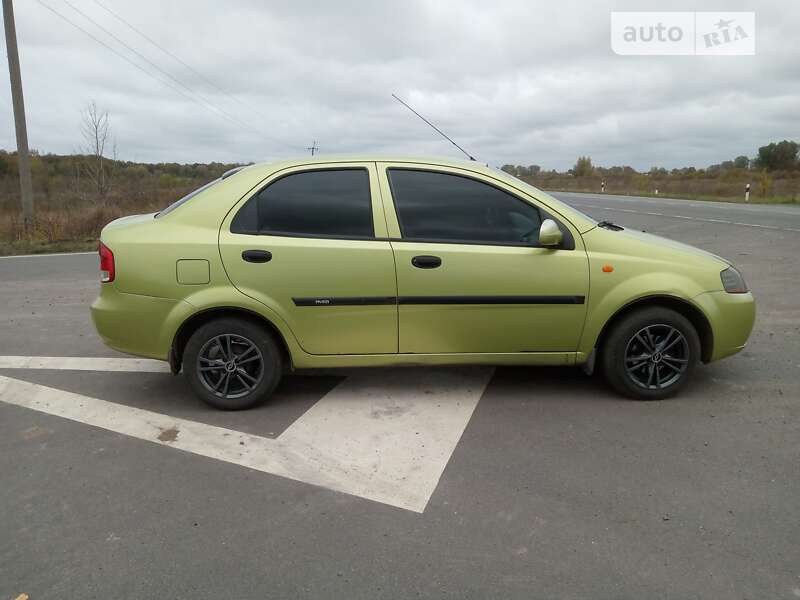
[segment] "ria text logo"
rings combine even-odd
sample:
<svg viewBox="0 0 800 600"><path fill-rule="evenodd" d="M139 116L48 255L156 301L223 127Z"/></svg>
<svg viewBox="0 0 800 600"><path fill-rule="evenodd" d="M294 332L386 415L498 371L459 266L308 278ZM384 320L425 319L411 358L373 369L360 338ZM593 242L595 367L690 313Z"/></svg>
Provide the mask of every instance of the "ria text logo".
<svg viewBox="0 0 800 600"><path fill-rule="evenodd" d="M611 45L614 52L620 55L755 55L755 12L611 12Z"/></svg>

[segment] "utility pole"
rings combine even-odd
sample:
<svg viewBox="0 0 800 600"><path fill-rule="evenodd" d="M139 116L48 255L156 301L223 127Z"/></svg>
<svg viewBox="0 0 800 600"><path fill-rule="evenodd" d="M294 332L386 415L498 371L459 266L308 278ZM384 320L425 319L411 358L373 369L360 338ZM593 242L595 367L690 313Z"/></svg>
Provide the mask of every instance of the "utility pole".
<svg viewBox="0 0 800 600"><path fill-rule="evenodd" d="M313 141L311 147L309 147L305 148L311 152L311 153L312 158L315 154L319 149L319 148L316 141Z"/></svg>
<svg viewBox="0 0 800 600"><path fill-rule="evenodd" d="M5 32L15 125L22 210L25 230L28 234L33 228L33 196L29 154L21 77L12 0L2 0Z"/></svg>

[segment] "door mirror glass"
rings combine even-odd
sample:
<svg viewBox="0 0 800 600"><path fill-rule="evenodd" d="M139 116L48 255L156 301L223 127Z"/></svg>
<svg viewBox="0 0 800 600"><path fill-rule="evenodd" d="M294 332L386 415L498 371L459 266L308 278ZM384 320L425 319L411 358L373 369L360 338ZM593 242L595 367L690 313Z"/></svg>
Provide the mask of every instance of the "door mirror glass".
<svg viewBox="0 0 800 600"><path fill-rule="evenodd" d="M560 245L563 240L563 235L556 222L551 219L545 219L542 223L539 230L539 245L543 247L555 247Z"/></svg>

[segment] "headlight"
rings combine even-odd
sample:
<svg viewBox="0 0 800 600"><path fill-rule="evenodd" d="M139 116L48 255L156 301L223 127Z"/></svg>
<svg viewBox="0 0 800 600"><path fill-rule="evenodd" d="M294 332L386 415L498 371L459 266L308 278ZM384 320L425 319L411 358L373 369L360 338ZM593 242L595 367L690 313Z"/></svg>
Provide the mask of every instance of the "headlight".
<svg viewBox="0 0 800 600"><path fill-rule="evenodd" d="M747 286L741 274L734 267L729 267L720 273L722 283L726 292L731 293L745 293L749 291Z"/></svg>

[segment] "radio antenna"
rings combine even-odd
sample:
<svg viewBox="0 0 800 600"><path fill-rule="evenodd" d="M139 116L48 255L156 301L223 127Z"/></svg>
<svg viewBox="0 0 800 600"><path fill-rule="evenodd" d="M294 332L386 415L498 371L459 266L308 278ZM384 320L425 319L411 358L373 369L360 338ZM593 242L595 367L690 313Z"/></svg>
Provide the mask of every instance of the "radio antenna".
<svg viewBox="0 0 800 600"><path fill-rule="evenodd" d="M441 130L392 92L392 97L395 99L417 116L457 148L472 161L477 160Z"/></svg>

